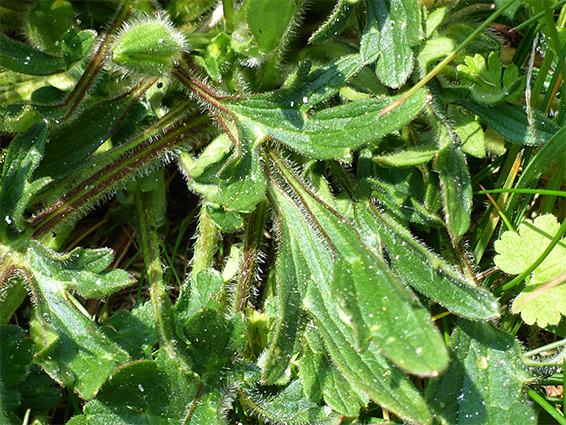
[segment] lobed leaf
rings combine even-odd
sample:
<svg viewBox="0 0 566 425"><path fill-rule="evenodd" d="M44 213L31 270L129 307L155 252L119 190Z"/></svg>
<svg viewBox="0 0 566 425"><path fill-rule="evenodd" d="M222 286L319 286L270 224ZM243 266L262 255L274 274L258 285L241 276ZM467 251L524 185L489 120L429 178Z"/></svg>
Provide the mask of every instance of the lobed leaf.
<svg viewBox="0 0 566 425"><path fill-rule="evenodd" d="M365 63L371 63L377 59L376 68L377 77L386 86L396 89L404 85L413 70L413 46L419 41L420 23L419 6L417 0L367 0L368 12L368 19L362 38L360 51Z"/></svg>
<svg viewBox="0 0 566 425"><path fill-rule="evenodd" d="M521 313L521 316L526 323L532 325L536 323L541 327L558 324L562 317L566 315L566 284L560 283L539 294L536 298L528 300L527 296L544 284L553 280L566 272L566 238L563 238L552 250L544 260L531 274L526 287L514 301L512 307L513 313ZM556 218L550 214L537 217L533 221L527 220L520 225L517 232L511 231L504 232L499 240L495 241L494 247L498 254L494 258L495 264L503 271L510 274L521 274L531 266L543 253L559 230L560 226Z"/></svg>
<svg viewBox="0 0 566 425"><path fill-rule="evenodd" d="M111 257L108 250L89 250L77 249L67 255L61 255L42 247L38 242L31 242L30 248L27 252L30 274L30 289L36 305L35 314L31 327L31 335L36 347L36 358L46 372L55 380L73 388L85 399L92 398L114 369L129 360L129 355L103 335L91 318L87 316L67 291L76 286L89 295L107 294L134 283L126 272L118 270L107 272L101 272L108 264Z"/></svg>

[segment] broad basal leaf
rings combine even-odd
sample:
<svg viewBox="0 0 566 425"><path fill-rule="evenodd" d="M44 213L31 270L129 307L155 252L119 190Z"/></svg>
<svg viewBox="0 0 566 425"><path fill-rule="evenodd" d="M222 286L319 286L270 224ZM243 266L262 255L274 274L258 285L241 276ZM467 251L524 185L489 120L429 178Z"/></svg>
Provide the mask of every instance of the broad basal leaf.
<svg viewBox="0 0 566 425"><path fill-rule="evenodd" d="M101 389L95 400L86 404L84 408L84 415L74 417L68 425L140 425L144 424L161 425L194 423L187 421L187 410L197 394L197 382L191 376L187 376L170 362L158 359L157 361L145 360L129 363L117 370Z"/></svg>
<svg viewBox="0 0 566 425"><path fill-rule="evenodd" d="M103 334L111 341L115 343L130 354L131 358L135 360L151 359L151 355L155 346L158 341L154 318L152 309L151 302L144 302L146 303L136 305L131 311L121 310L108 319L104 321L100 329Z"/></svg>
<svg viewBox="0 0 566 425"><path fill-rule="evenodd" d="M349 159L352 151L366 144L377 141L387 134L397 130L409 123L423 108L428 98L425 91L419 91L397 108L380 118L379 113L396 98L367 99L325 109L312 115L307 114L296 104L286 96L282 96L277 93L240 100L229 105L230 109L235 113L242 127L246 129L249 135L254 135L256 140L271 138L277 140L301 154L310 158L321 159L329 159L334 158ZM304 96L303 102L308 104L308 97Z"/></svg>
<svg viewBox="0 0 566 425"><path fill-rule="evenodd" d="M437 375L447 366L447 358L444 345L426 310L402 286L385 263L366 246L356 230L346 219L314 196L297 178L278 156L272 153L269 157L273 171L271 195L276 202L280 217L290 227L289 232L297 241L298 251L293 253L294 258L302 256L301 262L307 265L310 270L319 270L314 274L299 271L300 286L311 286L312 282L321 279L328 283L328 287L342 303L343 319L354 331L356 349L366 350L371 339L388 358L407 371L420 375ZM314 252L326 251L330 261L319 262ZM289 204L285 189L296 201Z"/></svg>
<svg viewBox="0 0 566 425"><path fill-rule="evenodd" d="M103 271L113 259L110 250L86 250L79 248L67 254L58 254L44 248L37 242L32 242L28 254L30 278L30 291L36 302L36 312L31 329L32 338L36 346L37 359L51 377L67 386L72 387L85 399L91 399L115 368L126 362L130 358L127 353L105 337L77 301L71 297L69 290L77 290L85 296L103 296L129 285L133 282L127 273L121 270Z"/></svg>
<svg viewBox="0 0 566 425"><path fill-rule="evenodd" d="M524 384L534 378L520 359L521 355L518 342L511 336L495 329L488 323L477 323L461 321L451 337L450 347L452 360L449 369L442 377L432 381L425 392L430 406L440 423L448 425L464 424L468 425L537 424L537 416L523 391Z"/></svg>
<svg viewBox="0 0 566 425"><path fill-rule="evenodd" d="M244 323L242 314L237 314L229 318L216 310L208 309L203 309L198 311L183 324L183 331L187 344L186 353L192 363L192 369L203 376L208 373L215 376L220 374L224 367L230 363L241 354L244 346Z"/></svg>
<svg viewBox="0 0 566 425"><path fill-rule="evenodd" d="M17 424L21 422L13 411L17 409L30 409L33 415L40 415L53 407L61 398L60 392L51 386L55 383L33 363L33 342L28 338L24 338L24 331L16 326L6 326L0 328L0 344L2 351L0 358L0 423Z"/></svg>
<svg viewBox="0 0 566 425"><path fill-rule="evenodd" d="M566 238L563 238L553 249L545 259L532 273L523 292L514 300L512 309L513 313L520 313L524 321L531 325L536 322L541 328L549 325L557 325L566 313L566 284L563 282L546 290L542 290L539 294L534 297L530 295L544 284L566 272ZM494 246L498 254L494 259L496 265L503 271L510 274L521 274L534 263L547 248L554 236L558 233L560 226L556 218L550 214L535 218L533 221L527 220L519 226L518 232L508 231L503 233L500 240L496 241Z"/></svg>
<svg viewBox="0 0 566 425"><path fill-rule="evenodd" d="M0 413L16 409L20 401L20 395L16 388L19 383L25 378L28 373L28 366L32 362L33 354L33 342L29 339L24 339L24 331L20 328L16 326L6 326L0 328L0 342L2 349L2 354L0 357L0 401L1 399Z"/></svg>
<svg viewBox="0 0 566 425"><path fill-rule="evenodd" d="M413 69L413 46L419 41L420 21L419 6L417 0L367 0L368 12L368 18L361 45L361 53L365 63L370 63L377 59L376 68L376 73L380 81L387 86L396 89L405 84Z"/></svg>

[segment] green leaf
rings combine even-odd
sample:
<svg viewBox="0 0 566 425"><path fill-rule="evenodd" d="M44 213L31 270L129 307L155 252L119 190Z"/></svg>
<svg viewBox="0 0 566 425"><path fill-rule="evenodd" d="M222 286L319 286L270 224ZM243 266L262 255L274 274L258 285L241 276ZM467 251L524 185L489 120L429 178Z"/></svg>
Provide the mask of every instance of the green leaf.
<svg viewBox="0 0 566 425"><path fill-rule="evenodd" d="M108 319L103 322L103 326L100 327L101 332L111 341L115 343L130 354L131 358L135 360L151 359L151 355L154 347L158 341L156 328L151 303L147 302L136 305L131 311L121 310Z"/></svg>
<svg viewBox="0 0 566 425"><path fill-rule="evenodd" d="M13 40L0 33L0 66L4 67L10 70L24 74L31 75L49 75L59 73L66 70L67 64L63 58L52 56L34 49L23 43Z"/></svg>
<svg viewBox="0 0 566 425"><path fill-rule="evenodd" d="M284 220L278 220L278 229L281 237L277 262L276 277L276 290L278 306L278 319L273 326L270 332L268 346L261 358L259 364L262 369L262 381L267 384L274 384L283 374L289 365L298 338L301 334L301 328L306 320L303 316L302 299L305 293L304 283L299 281L294 277L302 270L308 270L303 259L294 257L292 249L288 243L292 237L289 226L284 225Z"/></svg>
<svg viewBox="0 0 566 425"><path fill-rule="evenodd" d="M277 177L291 194L287 195L279 185L271 187L270 192L283 225L288 227L291 240L281 242L292 246L294 258L299 259L295 272L299 287L310 287L323 280L342 303L342 319L353 329L355 336L355 346L362 351L368 348L370 339L376 343L384 355L404 369L418 375L436 375L446 367L448 361L444 345L428 314L403 287L382 260L366 247L355 228L342 216L311 194L284 164L279 157L272 154L269 158ZM297 200L291 202L288 196ZM403 322L398 321L402 316Z"/></svg>
<svg viewBox="0 0 566 425"><path fill-rule="evenodd" d="M36 311L31 327L31 335L36 347L36 356L39 363L52 378L65 385L72 387L85 399L91 399L115 368L126 362L129 358L128 354L105 337L77 301L67 291L76 287L87 294L92 295L106 294L124 287L132 283L127 273L120 270L103 272L112 258L108 250L89 250L77 249L68 254L58 254L45 248L33 241L27 253L31 275L30 290L36 302Z"/></svg>
<svg viewBox="0 0 566 425"><path fill-rule="evenodd" d="M268 392L252 392L244 394L245 398L241 401L250 410L259 416L271 422L293 425L298 425L315 423L323 425L335 423L337 415L325 407L310 401L303 394L302 382L299 380L294 380L293 382L278 393L272 394Z"/></svg>
<svg viewBox="0 0 566 425"><path fill-rule="evenodd" d="M423 164L433 159L438 151L437 147L428 149L425 147L419 147L421 148L410 149L403 151L394 152L386 154L373 156L373 159L377 162L382 165L394 167L402 167L413 166Z"/></svg>
<svg viewBox="0 0 566 425"><path fill-rule="evenodd" d="M249 150L237 152L235 148L230 156L230 151L233 146L229 138L225 135L217 137L205 150L189 171L190 184L193 189L205 195L209 202L222 205L227 211L242 212L251 212L254 208L265 196L265 178L261 169L257 149L251 147L254 137L246 127L242 126L239 133L243 139L243 146Z"/></svg>
<svg viewBox="0 0 566 425"><path fill-rule="evenodd" d="M251 212L257 204L265 198L265 178L260 165L258 150L254 148L252 150L245 153L238 157L236 154L227 163L218 176L219 182L219 188L215 197L210 201L221 204L228 210L242 212Z"/></svg>
<svg viewBox="0 0 566 425"><path fill-rule="evenodd" d="M376 68L377 77L386 86L396 89L404 85L411 74L413 67L413 46L419 41L420 23L419 5L416 0L403 1L399 0L367 0L368 10L368 18L361 45L361 53L365 63L371 63L377 59Z"/></svg>
<svg viewBox="0 0 566 425"><path fill-rule="evenodd" d="M427 401L441 424L466 424L499 425L504 423L525 424L537 424L537 415L524 393L523 386L534 378L520 359L521 354L518 342L512 337L495 329L488 323L475 323L461 321L452 336L450 344L452 359L449 369L442 377L432 381L426 391Z"/></svg>
<svg viewBox="0 0 566 425"><path fill-rule="evenodd" d="M232 233L240 229L244 226L244 219L241 213L236 212L232 211L226 211L223 207L208 203L205 208L206 208L206 213L213 222L224 232L228 233Z"/></svg>
<svg viewBox="0 0 566 425"><path fill-rule="evenodd" d="M355 75L359 73L363 66L362 57L358 54L344 54L328 64L316 69L306 76L302 75L310 70L310 64L303 62L295 75L295 79L288 89L282 90L281 94L284 99L280 102L286 106L297 107L307 111L309 107L313 107L329 99L337 93L343 85Z"/></svg>
<svg viewBox="0 0 566 425"><path fill-rule="evenodd" d="M455 314L471 320L488 320L499 316L499 306L494 296L471 281L416 239L406 227L402 225L390 214L385 211L381 212L375 208L369 208L363 204L355 206L357 219L361 220L381 238L391 259L390 263L392 268L400 278L416 290L442 305Z"/></svg>
<svg viewBox="0 0 566 425"><path fill-rule="evenodd" d="M449 105L448 110L454 126L454 131L461 141L461 149L467 154L479 158L485 158L486 154L485 135L483 130L476 115L470 113L463 108L453 105Z"/></svg>
<svg viewBox="0 0 566 425"><path fill-rule="evenodd" d="M193 370L200 374L211 373L216 375L243 351L244 341L244 323L242 314L237 314L230 318L226 318L220 311L209 309L204 309L198 311L183 324L183 331L188 345L186 352L192 363Z"/></svg>
<svg viewBox="0 0 566 425"><path fill-rule="evenodd" d="M62 36L61 47L62 54L66 64L68 66L83 59L89 52L97 35L95 31L91 30L85 30L78 32L73 28L71 28Z"/></svg>
<svg viewBox="0 0 566 425"><path fill-rule="evenodd" d="M513 313L521 313L521 317L527 324L532 325L536 322L540 327L559 324L562 316L566 316L566 284L561 283L543 292L533 299L527 300L528 295L546 283L566 272L566 238L563 238L552 250L545 259L531 274L526 287L514 301L512 308ZM510 274L521 274L533 264L543 253L559 230L560 226L556 218L550 214L536 217L533 221L527 220L520 225L517 232L509 231L504 232L494 246L498 254L494 259L496 265L503 271Z"/></svg>
<svg viewBox="0 0 566 425"><path fill-rule="evenodd" d="M24 211L33 193L38 190L47 182L44 178L30 182L32 174L41 159L47 134L47 124L43 120L33 125L23 133L19 134L11 143L4 160L2 175L2 184L0 188L0 240L7 242L18 238L25 228Z"/></svg>
<svg viewBox="0 0 566 425"><path fill-rule="evenodd" d="M237 115L242 127L247 128L249 133L259 137L276 139L297 152L310 158L323 159L349 159L352 151L367 143L376 142L384 136L405 126L419 113L428 101L428 94L424 91L419 91L396 109L381 117L378 114L396 98L391 98L362 100L339 106L325 109L310 116L303 112L291 102L275 94L253 97L230 104L230 109Z"/></svg>
<svg viewBox="0 0 566 425"><path fill-rule="evenodd" d="M296 1L287 1L267 2L263 0L250 0L246 2L247 10L246 16L249 27L255 38L261 51L268 53L276 49L282 42L289 30L295 14L296 5Z"/></svg>
<svg viewBox="0 0 566 425"><path fill-rule="evenodd" d="M306 334L307 343L300 361L299 374L302 380L305 393L312 402L319 402L322 396L327 405L340 414L352 417L357 416L361 408L367 405L369 399L367 394L346 379L334 364L326 352L322 338L314 329L308 328Z"/></svg>
<svg viewBox="0 0 566 425"><path fill-rule="evenodd" d="M373 196L393 213L404 220L436 227L444 224L433 208L425 206L426 194L432 185L425 184L422 174L417 168L382 167L372 160L372 153L368 150L361 151L358 170L358 181L362 182L359 189L361 197Z"/></svg>
<svg viewBox="0 0 566 425"><path fill-rule="evenodd" d="M310 285L307 292L306 307L316 320L316 324L324 341L330 356L342 374L354 385L365 391L372 400L402 418L418 423L429 424L432 419L423 398L410 381L398 368L389 362L380 354L380 350L372 343L367 351L360 352L354 349L354 336L352 331L337 315L341 308L327 295L331 288L325 287L320 288L315 285Z"/></svg>
<svg viewBox="0 0 566 425"><path fill-rule="evenodd" d="M171 364L162 365L160 361L143 360L126 364L117 370L100 390L95 400L86 404L84 408L84 416L77 416L70 421L68 425L99 425L112 423L118 425L140 425L144 424L163 425L174 423L184 423L187 414L186 410L189 404L195 397L197 389L192 377L185 375ZM175 375L175 380L171 379L171 375Z"/></svg>
<svg viewBox="0 0 566 425"><path fill-rule="evenodd" d="M68 1L61 0L44 1L33 3L28 13L28 17L25 21L27 34L29 39L32 43L48 53L59 54L61 50L60 42L62 37L68 29L76 23L72 4Z"/></svg>
<svg viewBox="0 0 566 425"><path fill-rule="evenodd" d="M37 364L31 364L29 368L29 372L25 379L19 384L17 390L21 395L22 405L37 413L46 412L56 405L61 399L61 392L55 387L55 383Z"/></svg>
<svg viewBox="0 0 566 425"><path fill-rule="evenodd" d="M470 98L469 92L456 89L444 90L449 101L463 106L479 116L487 124L504 137L511 142L527 146L539 146L550 141L559 128L556 124L549 120L544 114L537 110L533 110L533 117L535 134L531 128L524 107L507 103L500 103L496 105L486 105Z"/></svg>
<svg viewBox="0 0 566 425"><path fill-rule="evenodd" d="M85 109L73 122L68 125L57 128L50 133L50 140L45 149L45 155L37 171L39 175L48 176L59 179L67 175L78 167L110 137L124 119L126 114L134 104L134 96L130 95L118 100L107 100L96 103ZM76 137L79 132L82 137Z"/></svg>
<svg viewBox="0 0 566 425"><path fill-rule="evenodd" d="M472 202L472 186L465 155L460 148L450 141L447 146L439 151L433 167L439 174L442 192L442 198L445 218L448 230L456 240L460 240L470 226L470 222Z"/></svg>
<svg viewBox="0 0 566 425"><path fill-rule="evenodd" d="M222 294L222 290L224 282L219 272L213 269L200 271L196 277L192 275L189 280L188 287L184 287L175 306L179 321L184 323L201 310L208 309L219 309L221 305L219 299Z"/></svg>
<svg viewBox="0 0 566 425"><path fill-rule="evenodd" d="M467 56L464 58L466 65L459 65L457 68L465 84L470 87L472 96L479 102L490 104L498 103L504 100L511 102L515 100L521 91L522 87L522 78L519 78L519 70L515 64L509 65L503 74L501 61L497 52L491 52L488 58L488 65L486 66L485 58L481 55L477 54L473 57Z"/></svg>
<svg viewBox="0 0 566 425"><path fill-rule="evenodd" d="M313 33L309 39L309 43L321 43L340 34L344 30L353 11L355 6L359 0L338 0L333 10L325 22Z"/></svg>
<svg viewBox="0 0 566 425"><path fill-rule="evenodd" d="M28 366L32 362L33 354L33 342L29 339L24 339L24 331L20 328L16 326L5 326L0 328L0 344L2 348L2 354L0 357L0 400L3 402L1 407L7 411L16 409L20 403L21 396L16 387L28 375Z"/></svg>

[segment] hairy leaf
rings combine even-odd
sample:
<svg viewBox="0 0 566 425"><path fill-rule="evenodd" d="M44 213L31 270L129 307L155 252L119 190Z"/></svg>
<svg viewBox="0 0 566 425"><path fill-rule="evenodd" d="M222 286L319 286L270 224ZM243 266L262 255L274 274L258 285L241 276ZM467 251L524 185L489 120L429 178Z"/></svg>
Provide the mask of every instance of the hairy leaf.
<svg viewBox="0 0 566 425"><path fill-rule="evenodd" d="M264 52L268 53L276 49L279 45L287 32L295 14L296 2L292 1L274 2L266 2L262 0L251 0L246 3L247 9L247 20L249 27L258 43L259 48Z"/></svg>
<svg viewBox="0 0 566 425"><path fill-rule="evenodd" d="M367 394L345 378L328 355L324 346L324 342L318 332L310 327L306 333L306 345L300 363L299 371L307 397L314 402L319 402L322 397L327 404L340 414L352 417L357 416L361 408L367 405L369 399Z"/></svg>
<svg viewBox="0 0 566 425"><path fill-rule="evenodd" d="M325 407L310 401L303 395L302 382L299 380L295 380L280 392L275 394L264 393L260 392L246 394L243 403L255 414L270 421L292 425L299 425L315 423L320 425L334 423L337 415Z"/></svg>
<svg viewBox="0 0 566 425"><path fill-rule="evenodd" d="M481 119L510 142L528 146L539 146L546 143L552 139L554 135L560 128L539 111L533 110L534 122L534 132L529 123L525 109L518 105L509 104L504 102L496 105L485 105L469 97L469 92L465 92L458 89L445 90L448 101L454 103L461 105L478 115Z"/></svg>
<svg viewBox="0 0 566 425"><path fill-rule="evenodd" d="M458 240L463 236L470 226L470 221L472 202L472 188L471 179L467 165L465 155L460 148L453 143L448 142L447 146L440 150L435 161L434 166L435 170L439 172L442 192L442 198L446 223L449 231L454 238Z"/></svg>
<svg viewBox="0 0 566 425"><path fill-rule="evenodd" d="M62 72L66 69L67 65L63 58L52 56L34 49L23 43L11 39L0 33L0 41L1 45L0 52L0 65L13 71L29 75L49 75Z"/></svg>
<svg viewBox="0 0 566 425"><path fill-rule="evenodd" d="M376 142L384 136L406 125L421 111L428 99L426 91L420 91L394 110L380 118L379 113L395 99L393 98L362 100L320 111L311 116L304 113L295 105L276 94L248 98L229 105L232 111L236 114L243 127L247 129L247 133L266 138L274 138L297 152L310 158L323 159L339 158L349 159L352 151L367 143ZM309 98L305 98L307 104Z"/></svg>
<svg viewBox="0 0 566 425"><path fill-rule="evenodd" d="M68 254L58 254L42 247L36 242L32 242L28 255L31 275L30 288L36 303L36 314L32 323L31 334L36 347L37 359L50 376L65 385L74 387L84 399L91 398L115 369L129 359L128 354L105 337L99 330L97 326L67 291L76 288L90 296L108 294L133 283L128 274L120 270L103 272L112 258L108 250L89 250L77 249Z"/></svg>
<svg viewBox="0 0 566 425"><path fill-rule="evenodd" d="M356 211L357 219L362 221L375 232L379 234L389 254L391 266L398 276L416 290L442 305L454 313L471 320L485 320L497 317L499 313L499 307L495 298L486 290L476 285L441 258L416 239L411 232L390 214L386 212L380 212L374 208L370 209L362 204L357 206Z"/></svg>
<svg viewBox="0 0 566 425"><path fill-rule="evenodd" d="M0 192L0 240L7 242L18 238L25 227L24 211L32 194L43 186L48 180L41 179L30 182L31 177L41 158L47 134L47 124L43 120L33 125L23 133L18 135L11 143L4 160Z"/></svg>
<svg viewBox="0 0 566 425"><path fill-rule="evenodd" d="M360 0L338 0L330 15L324 23L313 33L309 39L309 43L321 43L331 38L340 34L344 30L353 11L355 5Z"/></svg>
<svg viewBox="0 0 566 425"><path fill-rule="evenodd" d="M426 391L427 399L440 424L498 425L503 423L530 424L537 423L536 413L523 392L523 385L534 378L527 368L520 360L520 350L518 342L508 335L495 329L488 323L475 323L461 321L452 336L450 344L452 362L447 372L440 378L431 382Z"/></svg>
<svg viewBox="0 0 566 425"><path fill-rule="evenodd" d="M310 193L278 157L271 154L270 158L276 166L277 177L296 200L290 205L282 204L288 199L280 187L273 188L272 194L277 200L283 219L294 221L287 224L297 240L307 236L311 239L296 243L301 248L293 256L303 256L309 269L319 269L332 290L341 302L346 315L345 319L354 331L356 347L361 350L367 349L369 341L373 340L387 357L404 369L419 375L439 374L447 365L447 358L444 346L427 313L401 285L386 265L366 246L353 226L344 218ZM327 250L331 260L319 265L311 250L320 251ZM312 285L312 280L318 279L317 275L311 276L307 273L299 276L302 281L301 286ZM403 324L398 321L402 316ZM381 296L375 297L376 291ZM319 247L313 247L313 242Z"/></svg>
<svg viewBox="0 0 566 425"><path fill-rule="evenodd" d="M149 360L144 360L126 364L116 371L99 392L96 398L84 406L84 415L74 417L68 425L99 425L112 423L118 425L134 425L149 424L162 425L174 423L185 423L187 404L194 399L197 389L194 381L176 368L169 369L170 364L165 365ZM171 374L176 374L176 381L171 379Z"/></svg>

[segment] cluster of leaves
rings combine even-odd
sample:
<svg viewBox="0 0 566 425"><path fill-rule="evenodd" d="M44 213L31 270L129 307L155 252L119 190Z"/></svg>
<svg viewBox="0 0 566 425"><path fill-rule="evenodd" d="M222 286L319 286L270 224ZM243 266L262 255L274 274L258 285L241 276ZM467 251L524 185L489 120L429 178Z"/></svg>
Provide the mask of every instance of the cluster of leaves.
<svg viewBox="0 0 566 425"><path fill-rule="evenodd" d="M563 3L529 1L459 2L446 4L401 0L273 1L259 0L97 1L3 1L0 44L0 131L10 135L3 151L0 193L0 344L0 423L50 423L63 387L76 413L62 419L73 425L122 424L222 424L234 420L292 424L407 423L536 423L540 408L564 423L555 403L526 385L557 382L565 353L534 360L544 347L524 353L518 340L539 345L542 338L566 337L561 321L566 312L564 199L565 162L559 160L564 151L566 110L562 101L566 12L553 16ZM83 300L115 297L137 281L129 271L117 268L110 248L71 248L70 234L82 217L116 193L120 213L134 216L137 244L144 266L136 306L111 313L88 311ZM170 163L174 161L201 202L193 258L184 258L189 272L177 284L163 265L170 206L187 195L168 192ZM521 42L505 47L487 28L496 31L522 24ZM504 192L485 209L483 192ZM513 49L511 63L504 60L503 49ZM544 203L531 198L534 193L545 193ZM509 230L495 233L501 220ZM564 343L550 344L549 354Z"/></svg>

